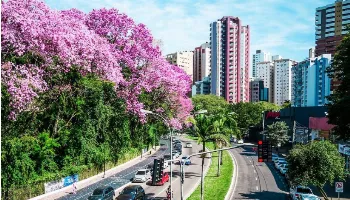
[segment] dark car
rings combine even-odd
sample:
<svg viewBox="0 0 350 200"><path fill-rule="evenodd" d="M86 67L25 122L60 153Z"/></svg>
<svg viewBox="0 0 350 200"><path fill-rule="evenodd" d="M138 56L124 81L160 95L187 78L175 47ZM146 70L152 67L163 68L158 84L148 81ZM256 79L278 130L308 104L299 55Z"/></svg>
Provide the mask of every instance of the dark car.
<svg viewBox="0 0 350 200"><path fill-rule="evenodd" d="M114 189L110 186L103 186L105 187L100 187L94 190L91 196L88 197L88 200L113 200L115 195Z"/></svg>
<svg viewBox="0 0 350 200"><path fill-rule="evenodd" d="M126 187L121 191L119 196L115 199L120 200L145 200L145 192L141 185L131 185Z"/></svg>
<svg viewBox="0 0 350 200"><path fill-rule="evenodd" d="M154 168L153 164L154 163L147 165L147 169L149 169L152 174L153 172L153 166Z"/></svg>

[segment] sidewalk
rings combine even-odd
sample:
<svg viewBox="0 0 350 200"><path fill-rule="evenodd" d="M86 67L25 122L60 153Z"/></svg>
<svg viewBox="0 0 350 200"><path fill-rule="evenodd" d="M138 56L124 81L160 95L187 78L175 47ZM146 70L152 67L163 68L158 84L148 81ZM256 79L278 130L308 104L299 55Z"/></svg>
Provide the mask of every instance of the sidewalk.
<svg viewBox="0 0 350 200"><path fill-rule="evenodd" d="M152 156L157 151L153 149L151 149L151 150L147 152L143 154L142 158L139 156L125 163L106 171L105 174L106 174L105 178L102 178L104 174L103 172L101 173L86 179L80 181L76 183L78 190L89 186L104 179L124 170L138 163L143 161ZM57 199L66 195L72 192L72 186L68 186L61 189L45 194L29 199L32 200ZM161 146L157 146L156 149L159 150ZM149 152L151 151L151 155Z"/></svg>

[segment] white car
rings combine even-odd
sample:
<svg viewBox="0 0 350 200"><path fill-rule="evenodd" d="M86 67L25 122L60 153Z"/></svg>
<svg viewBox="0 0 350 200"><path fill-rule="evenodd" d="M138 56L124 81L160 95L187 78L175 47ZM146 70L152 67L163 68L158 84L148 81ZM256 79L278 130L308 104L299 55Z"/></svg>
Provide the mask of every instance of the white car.
<svg viewBox="0 0 350 200"><path fill-rule="evenodd" d="M151 174L149 169L142 169L138 170L134 177L132 182L145 182L151 178Z"/></svg>
<svg viewBox="0 0 350 200"><path fill-rule="evenodd" d="M300 196L305 194L309 194L313 195L313 194L312 190L308 187L302 186L295 186L297 187L292 186L290 189L290 196L292 200L300 200Z"/></svg>
<svg viewBox="0 0 350 200"><path fill-rule="evenodd" d="M184 147L188 148L192 148L192 143L188 143L190 142L186 143L186 146Z"/></svg>
<svg viewBox="0 0 350 200"><path fill-rule="evenodd" d="M276 169L279 171L282 166L288 163L287 162L286 160L279 160L279 161L276 165Z"/></svg>
<svg viewBox="0 0 350 200"><path fill-rule="evenodd" d="M237 141L238 144L243 144L245 142L242 140L243 139Z"/></svg>
<svg viewBox="0 0 350 200"><path fill-rule="evenodd" d="M279 168L278 167L279 162L286 162L285 158L280 158L280 157L274 161L275 168Z"/></svg>
<svg viewBox="0 0 350 200"><path fill-rule="evenodd" d="M288 169L289 168L280 168L280 171L282 175L285 175Z"/></svg>
<svg viewBox="0 0 350 200"><path fill-rule="evenodd" d="M300 200L319 200L321 199L317 196L312 194L301 194L299 197Z"/></svg>

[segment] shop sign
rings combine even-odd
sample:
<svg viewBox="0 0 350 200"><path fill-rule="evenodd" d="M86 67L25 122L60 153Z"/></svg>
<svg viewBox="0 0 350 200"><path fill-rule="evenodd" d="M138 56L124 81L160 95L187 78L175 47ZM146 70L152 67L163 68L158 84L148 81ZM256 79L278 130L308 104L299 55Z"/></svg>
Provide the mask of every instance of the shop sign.
<svg viewBox="0 0 350 200"><path fill-rule="evenodd" d="M280 117L280 112L271 112L271 111L267 113L265 118L267 119L270 118L275 118Z"/></svg>

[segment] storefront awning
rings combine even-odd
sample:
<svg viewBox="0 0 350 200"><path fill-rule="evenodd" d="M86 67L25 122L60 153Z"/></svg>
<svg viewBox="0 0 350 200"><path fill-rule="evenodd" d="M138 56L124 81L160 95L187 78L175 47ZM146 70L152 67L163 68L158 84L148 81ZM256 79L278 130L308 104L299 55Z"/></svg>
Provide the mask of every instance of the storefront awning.
<svg viewBox="0 0 350 200"><path fill-rule="evenodd" d="M330 124L328 124L328 118L324 117L320 118L314 117L309 117L309 128L312 129L326 131L328 131L335 127L334 125Z"/></svg>

